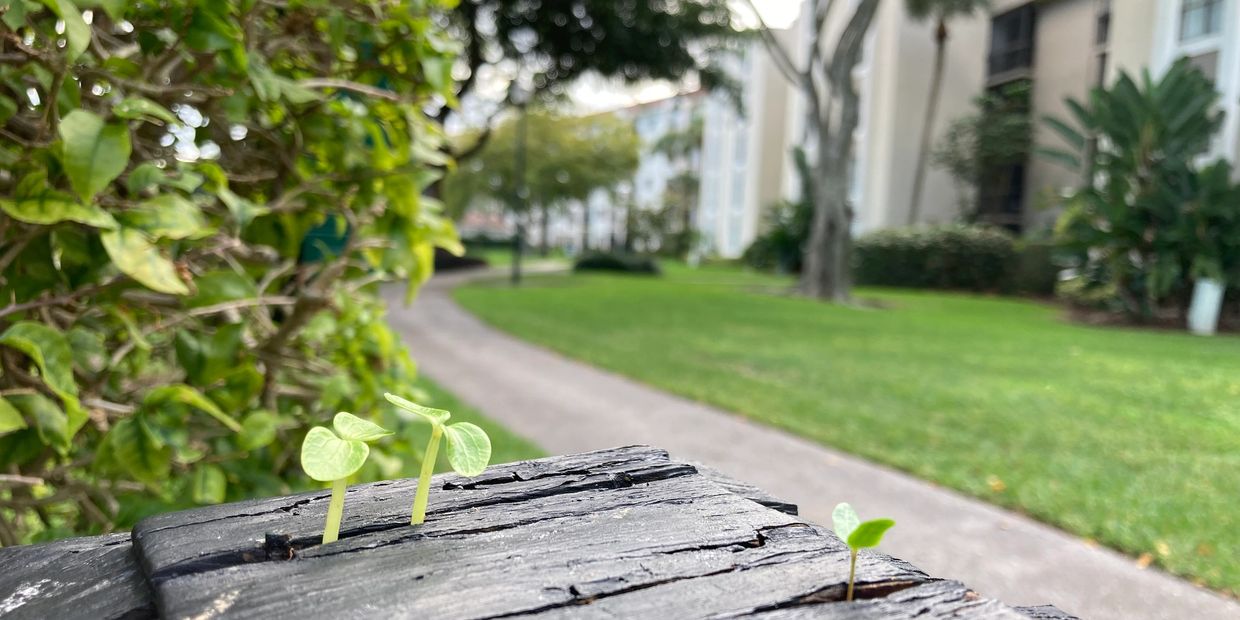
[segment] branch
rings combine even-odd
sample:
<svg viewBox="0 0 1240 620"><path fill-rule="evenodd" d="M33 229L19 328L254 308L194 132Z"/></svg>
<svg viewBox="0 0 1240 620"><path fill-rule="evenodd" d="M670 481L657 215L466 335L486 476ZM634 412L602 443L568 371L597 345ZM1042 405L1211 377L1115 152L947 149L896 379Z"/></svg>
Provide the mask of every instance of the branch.
<svg viewBox="0 0 1240 620"><path fill-rule="evenodd" d="M44 484L46 482L41 478L29 476L6 474L0 474L0 483L12 485L22 485L35 486Z"/></svg>
<svg viewBox="0 0 1240 620"><path fill-rule="evenodd" d="M809 75L807 71L798 70L787 52L775 37L773 33L760 14L753 0L744 0L756 17L759 23L759 32L765 46L772 57L774 63L787 80L793 84L803 86Z"/></svg>
<svg viewBox="0 0 1240 620"><path fill-rule="evenodd" d="M346 80L327 78L311 78L298 81L298 85L307 88L332 88L351 91L370 96L397 102L401 102L402 98L396 93L389 90L379 88Z"/></svg>

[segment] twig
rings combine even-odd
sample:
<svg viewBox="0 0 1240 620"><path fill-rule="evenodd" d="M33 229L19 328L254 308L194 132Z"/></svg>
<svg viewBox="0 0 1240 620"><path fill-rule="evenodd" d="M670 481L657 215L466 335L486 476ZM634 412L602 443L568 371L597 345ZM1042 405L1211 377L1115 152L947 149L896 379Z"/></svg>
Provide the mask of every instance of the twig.
<svg viewBox="0 0 1240 620"><path fill-rule="evenodd" d="M45 481L41 478L29 476L10 474L0 474L0 483L4 483L12 485L17 485L36 486L45 484Z"/></svg>

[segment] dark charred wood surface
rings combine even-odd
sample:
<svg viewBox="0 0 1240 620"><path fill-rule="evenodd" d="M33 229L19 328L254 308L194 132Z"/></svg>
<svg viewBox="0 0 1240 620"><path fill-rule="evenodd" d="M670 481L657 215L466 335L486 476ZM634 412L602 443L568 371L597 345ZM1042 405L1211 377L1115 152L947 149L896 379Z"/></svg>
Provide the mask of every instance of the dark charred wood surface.
<svg viewBox="0 0 1240 620"><path fill-rule="evenodd" d="M7 620L29 619L36 620L67 618L116 619L155 618L154 602L151 591L136 563L129 533L87 538L74 538L51 543L0 549L0 618Z"/></svg>
<svg viewBox="0 0 1240 620"><path fill-rule="evenodd" d="M722 475L670 460L665 452L647 447L630 447L491 467L480 477L435 476L425 524L408 525L415 479L354 486L347 494L340 541L318 545L329 498L327 491L222 505L152 517L134 527L131 547L117 535L0 551L0 617L9 598L20 596L19 617L80 618L145 617L154 611L164 618L492 618L559 617L684 618L1070 618L1053 608L1017 609L983 597L956 582L932 578L909 564L879 553L863 552L858 563L857 602L843 603L850 553L829 530L797 519L796 507ZM51 571L75 577L56 586L30 590ZM24 553L45 563L37 565L22 559Z"/></svg>

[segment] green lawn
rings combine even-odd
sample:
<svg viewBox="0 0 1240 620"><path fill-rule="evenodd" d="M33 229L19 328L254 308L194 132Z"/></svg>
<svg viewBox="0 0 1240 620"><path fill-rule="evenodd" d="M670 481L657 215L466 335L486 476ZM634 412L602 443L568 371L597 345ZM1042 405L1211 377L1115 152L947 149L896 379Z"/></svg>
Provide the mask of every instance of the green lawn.
<svg viewBox="0 0 1240 620"><path fill-rule="evenodd" d="M1086 327L1064 323L1055 307L1021 300L923 292L863 289L860 296L879 302L884 309L834 307L786 295L789 280L720 267L693 270L672 264L663 278L587 275L534 277L521 289L483 283L458 290L457 300L490 323L535 342L670 391L722 407L1028 514L1134 555L1149 553L1159 565L1233 593L1240 592L1240 413L1240 337L1197 338L1177 333Z"/></svg>

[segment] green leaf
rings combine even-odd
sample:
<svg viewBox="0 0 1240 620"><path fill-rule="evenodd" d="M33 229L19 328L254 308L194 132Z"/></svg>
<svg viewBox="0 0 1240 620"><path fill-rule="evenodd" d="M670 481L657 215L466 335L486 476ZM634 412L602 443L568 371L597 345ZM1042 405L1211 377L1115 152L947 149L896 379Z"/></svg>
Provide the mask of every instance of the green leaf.
<svg viewBox="0 0 1240 620"><path fill-rule="evenodd" d="M323 427L313 427L307 434L303 442L301 452L301 466L308 476L317 481L328 482L348 477L360 469L369 455L369 447L365 442L353 440L345 440L338 437L331 431Z"/></svg>
<svg viewBox="0 0 1240 620"><path fill-rule="evenodd" d="M125 9L129 0L83 0L79 5L85 8L96 7L102 8L107 15L114 21L119 21L123 19Z"/></svg>
<svg viewBox="0 0 1240 620"><path fill-rule="evenodd" d="M27 428L27 424L20 411L7 400L0 396L0 435Z"/></svg>
<svg viewBox="0 0 1240 620"><path fill-rule="evenodd" d="M859 523L847 538L848 545L854 549L876 547L880 542L885 532L896 523L890 519L877 519Z"/></svg>
<svg viewBox="0 0 1240 620"><path fill-rule="evenodd" d="M849 503L840 503L834 509L832 514L834 529L837 536L842 540L847 541L850 536L860 523L859 516Z"/></svg>
<svg viewBox="0 0 1240 620"><path fill-rule="evenodd" d="M163 106L142 97L128 97L114 105L112 110L113 114L121 118L136 120L144 120L155 119L171 124L178 122L178 118Z"/></svg>
<svg viewBox="0 0 1240 620"><path fill-rule="evenodd" d="M202 504L216 504L224 502L226 495L227 481L224 471L217 465L206 464L196 468L192 481L192 498L195 503Z"/></svg>
<svg viewBox="0 0 1240 620"><path fill-rule="evenodd" d="M15 197L11 199L6 198L0 199L0 208L15 219L31 224L48 225L66 221L73 221L99 228L112 229L117 226L117 221L108 212L93 204L84 204L72 195L48 187L46 177L38 172L25 177L19 185Z"/></svg>
<svg viewBox="0 0 1240 620"><path fill-rule="evenodd" d="M154 239L196 239L210 235L214 230L208 226L199 206L178 194L164 194L143 202L139 206L124 213L122 217L126 225L141 229Z"/></svg>
<svg viewBox="0 0 1240 620"><path fill-rule="evenodd" d="M9 395L10 402L27 417L33 421L41 440L47 445L55 446L61 454L67 453L72 436L69 429L69 419L65 412L52 401L40 394Z"/></svg>
<svg viewBox="0 0 1240 620"><path fill-rule="evenodd" d="M394 433L377 425L347 412L338 412L333 420L333 428L338 436L343 439L370 442Z"/></svg>
<svg viewBox="0 0 1240 620"><path fill-rule="evenodd" d="M150 407L157 407L172 402L186 405L200 410L206 413L234 432L238 433L242 432L242 426L233 418L221 410L210 400L194 388L183 384L174 384L157 388L148 392L143 401L144 405Z"/></svg>
<svg viewBox="0 0 1240 620"><path fill-rule="evenodd" d="M26 4L23 0L5 0L0 2L0 6L4 6L7 2L7 8L0 18L10 29L16 31L25 25L25 17L28 11Z"/></svg>
<svg viewBox="0 0 1240 620"><path fill-rule="evenodd" d="M65 171L73 188L82 200L88 202L124 171L130 157L131 147L128 127L123 124L105 124L101 116L79 109L71 112L60 121L59 132L63 142L62 159Z"/></svg>
<svg viewBox="0 0 1240 620"><path fill-rule="evenodd" d="M172 452L150 428L143 416L133 416L119 420L109 432L106 439L109 445L112 458L135 479L153 486L167 483L170 471Z"/></svg>
<svg viewBox="0 0 1240 620"><path fill-rule="evenodd" d="M181 281L172 262L161 253L141 231L129 228L120 228L102 233L101 240L108 254L119 269L150 289L161 292L182 295L188 294L189 290L185 283Z"/></svg>
<svg viewBox="0 0 1240 620"><path fill-rule="evenodd" d="M269 411L261 410L252 412L242 421L242 430L237 439L239 447L243 450L255 450L269 445L276 437L278 418Z"/></svg>
<svg viewBox="0 0 1240 620"><path fill-rule="evenodd" d="M45 384L64 401L65 409L69 416L66 439L71 439L86 421L87 417L79 405L77 385L73 375L73 362L72 351L67 338L59 331L41 323L30 321L22 321L14 324L0 336L0 344L19 350L34 361Z"/></svg>
<svg viewBox="0 0 1240 620"><path fill-rule="evenodd" d="M136 194L148 188L153 187L163 182L167 177L165 171L155 164L151 162L144 162L133 169L129 174L126 181L126 188L132 194Z"/></svg>
<svg viewBox="0 0 1240 620"><path fill-rule="evenodd" d="M103 370L109 360L105 344L105 339L103 334L80 325L76 325L68 331L67 338L70 345L75 364L86 371L93 373Z"/></svg>
<svg viewBox="0 0 1240 620"><path fill-rule="evenodd" d="M443 410L424 407L400 397L390 393L385 393L384 396L386 400L403 410L417 415L434 425L440 425L446 422L451 416L450 412Z"/></svg>
<svg viewBox="0 0 1240 620"><path fill-rule="evenodd" d="M188 299L186 303L188 307L194 308L213 305L225 302L256 297L258 293L255 283L248 277L230 269L222 269L208 272L196 278L195 283L197 291L194 296Z"/></svg>
<svg viewBox="0 0 1240 620"><path fill-rule="evenodd" d="M480 427L468 422L460 422L445 426L444 430L447 441L447 457L454 471L463 476L477 476L485 470L491 457L492 447L489 437Z"/></svg>
<svg viewBox="0 0 1240 620"><path fill-rule="evenodd" d="M0 96L0 126L5 123L17 113L18 107L15 101L8 97Z"/></svg>
<svg viewBox="0 0 1240 620"><path fill-rule="evenodd" d="M66 60L71 63L86 50L89 45L92 33L91 29L85 22L80 11L71 0L41 0L45 5L65 23L65 36L67 41L66 54Z"/></svg>

